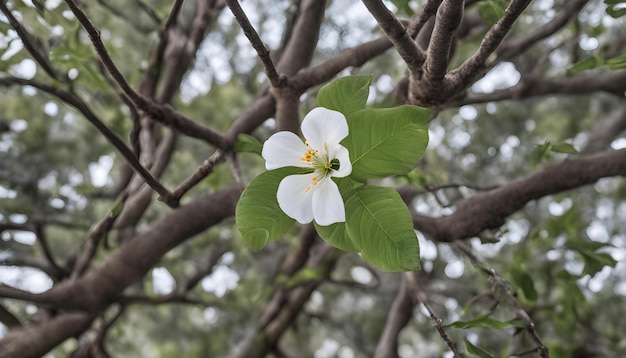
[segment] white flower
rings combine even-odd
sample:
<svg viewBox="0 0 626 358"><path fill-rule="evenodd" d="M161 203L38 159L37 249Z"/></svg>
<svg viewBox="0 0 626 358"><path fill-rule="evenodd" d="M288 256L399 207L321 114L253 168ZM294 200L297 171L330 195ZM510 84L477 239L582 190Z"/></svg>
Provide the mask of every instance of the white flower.
<svg viewBox="0 0 626 358"><path fill-rule="evenodd" d="M301 129L306 141L304 142L294 133L286 131L277 132L265 142L262 152L268 170L291 166L314 169L312 173L287 176L280 182L277 193L277 198L280 208L290 217L303 224L308 223L314 220L320 225L325 226L345 221L345 211L344 204L337 186L330 178L335 177L344 177L350 174L352 170L348 149L338 143L348 135L348 127L345 117L339 112L320 107L309 112L302 121Z"/></svg>

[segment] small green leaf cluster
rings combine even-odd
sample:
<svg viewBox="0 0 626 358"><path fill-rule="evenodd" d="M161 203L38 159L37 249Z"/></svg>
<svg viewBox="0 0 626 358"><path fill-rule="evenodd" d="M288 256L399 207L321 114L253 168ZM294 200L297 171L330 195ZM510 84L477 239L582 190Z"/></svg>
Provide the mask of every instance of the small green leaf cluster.
<svg viewBox="0 0 626 358"><path fill-rule="evenodd" d="M549 141L546 141L542 144L536 145L530 153L529 162L532 168L536 168L542 161L550 159L550 153L573 154L578 154L578 151L572 144L564 142L553 144Z"/></svg>
<svg viewBox="0 0 626 358"><path fill-rule="evenodd" d="M420 269L419 246L409 210L395 189L384 187L367 185L365 181L397 175L406 175L416 167L428 144L427 122L430 117L430 110L413 106L401 106L393 108L365 108L372 76L349 76L334 81L321 88L317 97L318 106L341 112L348 122L349 135L340 143L349 150L352 172L348 177L331 179L336 182L345 205L346 221L327 226L315 225L318 235L330 244L342 250L360 253L367 262L385 271L407 271ZM236 210L236 224L244 239L253 250L259 250L268 243L279 238L289 230L295 221L281 211L276 198L279 182L288 175L303 173L303 168L288 167L264 172L252 180L242 194ZM259 147L250 142L250 137L242 137L237 147L241 151L259 152Z"/></svg>

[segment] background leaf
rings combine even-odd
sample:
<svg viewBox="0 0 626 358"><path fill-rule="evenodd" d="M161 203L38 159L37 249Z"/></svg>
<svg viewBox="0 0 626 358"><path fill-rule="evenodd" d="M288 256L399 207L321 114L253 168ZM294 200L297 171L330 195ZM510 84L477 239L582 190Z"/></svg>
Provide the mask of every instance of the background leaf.
<svg viewBox="0 0 626 358"><path fill-rule="evenodd" d="M420 259L419 244L413 228L412 220L407 208L397 192L391 188L368 186L361 186L351 192L346 201L346 226L347 232L355 246L362 254L364 259L371 264L385 271L407 271L420 269Z"/></svg>
<svg viewBox="0 0 626 358"><path fill-rule="evenodd" d="M412 171L421 158L428 144L428 135L427 122L430 116L430 110L414 106L401 106L387 109L365 109L348 116L348 123L350 130L348 137L342 142L350 151L350 156L353 166L353 170L350 177L359 181L375 178L382 178L393 175L404 175Z"/></svg>
<svg viewBox="0 0 626 358"><path fill-rule="evenodd" d="M287 167L261 173L250 182L242 194L236 208L236 225L242 236L251 249L255 250L259 250L268 243L277 239L286 232L294 224L295 220L287 216L280 208L277 201L276 194L280 181L287 175L295 174L302 171L302 169L297 168Z"/></svg>
<svg viewBox="0 0 626 358"><path fill-rule="evenodd" d="M496 319L489 316L481 315L472 320L468 321L458 321L451 324L447 325L455 328L464 329L479 327L494 328L492 329L500 330L507 327L524 327L524 323L517 319L506 321L501 321Z"/></svg>
<svg viewBox="0 0 626 358"><path fill-rule="evenodd" d="M534 285L534 282L532 278L524 268L518 267L514 267L511 271L514 283L522 292L525 298L530 301L535 301L538 299L538 295Z"/></svg>
<svg viewBox="0 0 626 358"><path fill-rule="evenodd" d="M317 105L326 108L341 112L346 116L364 108L369 94L369 87L372 77L371 75L360 75L358 76L351 76L343 77L329 83L321 88L317 96Z"/></svg>
<svg viewBox="0 0 626 358"><path fill-rule="evenodd" d="M481 348L474 345L468 340L464 338L465 345L468 352L469 353L475 356L477 356L483 358L493 358L494 356L490 353Z"/></svg>
<svg viewBox="0 0 626 358"><path fill-rule="evenodd" d="M236 152L244 152L255 153L260 155L262 152L262 145L256 138L252 136L247 134L242 133L237 136L237 139L234 145L233 150Z"/></svg>

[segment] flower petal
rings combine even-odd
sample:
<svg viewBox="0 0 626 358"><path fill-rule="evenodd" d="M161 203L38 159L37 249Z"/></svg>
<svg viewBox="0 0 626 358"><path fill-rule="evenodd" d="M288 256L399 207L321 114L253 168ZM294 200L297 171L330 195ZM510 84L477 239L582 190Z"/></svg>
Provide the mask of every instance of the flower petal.
<svg viewBox="0 0 626 358"><path fill-rule="evenodd" d="M346 119L342 113L322 107L316 107L307 114L303 120L301 127L303 135L313 149L322 150L325 142L330 148L338 145L340 141L348 135L348 127Z"/></svg>
<svg viewBox="0 0 626 358"><path fill-rule="evenodd" d="M277 193L277 198L280 208L290 217L302 224L310 223L313 219L313 207L312 202L316 186L307 191L307 188L312 185L312 181L316 174L311 172L310 174L291 175L286 177L280 182Z"/></svg>
<svg viewBox="0 0 626 358"><path fill-rule="evenodd" d="M315 220L319 225L326 226L339 222L345 222L345 207L337 185L328 177L318 183L313 194L312 207L313 216Z"/></svg>
<svg viewBox="0 0 626 358"><path fill-rule="evenodd" d="M338 170L331 171L330 176L335 177L345 177L352 173L352 166L350 161L348 149L341 145L337 145L334 149L335 151L334 158L338 159L340 165Z"/></svg>
<svg viewBox="0 0 626 358"><path fill-rule="evenodd" d="M274 134L265 142L262 151L262 156L266 161L266 169L270 170L289 166L304 167L308 167L308 164L300 160L308 149L300 138L292 132L282 131Z"/></svg>

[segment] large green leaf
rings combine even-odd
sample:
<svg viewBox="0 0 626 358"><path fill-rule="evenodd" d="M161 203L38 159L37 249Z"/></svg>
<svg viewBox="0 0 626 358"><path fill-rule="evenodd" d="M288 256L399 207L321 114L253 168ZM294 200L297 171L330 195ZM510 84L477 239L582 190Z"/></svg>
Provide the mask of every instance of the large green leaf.
<svg viewBox="0 0 626 358"><path fill-rule="evenodd" d="M345 222L341 222L326 226L321 226L316 223L314 223L316 230L320 237L333 246L342 250L350 252L358 252L359 250L355 247L346 231L346 227Z"/></svg>
<svg viewBox="0 0 626 358"><path fill-rule="evenodd" d="M349 76L340 78L333 81L322 87L318 93L317 98L317 105L340 112L347 116L347 115L364 108L369 94L369 87L372 77L371 75L361 75L357 76Z"/></svg>
<svg viewBox="0 0 626 358"><path fill-rule="evenodd" d="M277 201L276 195L279 183L285 176L303 171L302 169L289 167L290 168L282 168L262 173L253 179L248 185L242 194L236 208L236 225L242 236L251 249L255 250L259 250L269 242L277 239L286 232L294 224L295 220L287 216L280 208Z"/></svg>
<svg viewBox="0 0 626 358"><path fill-rule="evenodd" d="M351 178L359 181L375 178L382 178L393 175L404 175L413 170L421 158L428 144L428 135L427 122L430 116L430 110L414 106L400 106L387 109L365 109L348 116L348 123L350 130L347 138L342 142L349 150L353 168Z"/></svg>
<svg viewBox="0 0 626 358"><path fill-rule="evenodd" d="M346 230L356 249L360 251L364 259L371 264L385 271L408 271L420 269L420 259L419 244L413 228L412 220L408 210L398 193L394 189L374 186L360 186L348 194L346 201Z"/></svg>

